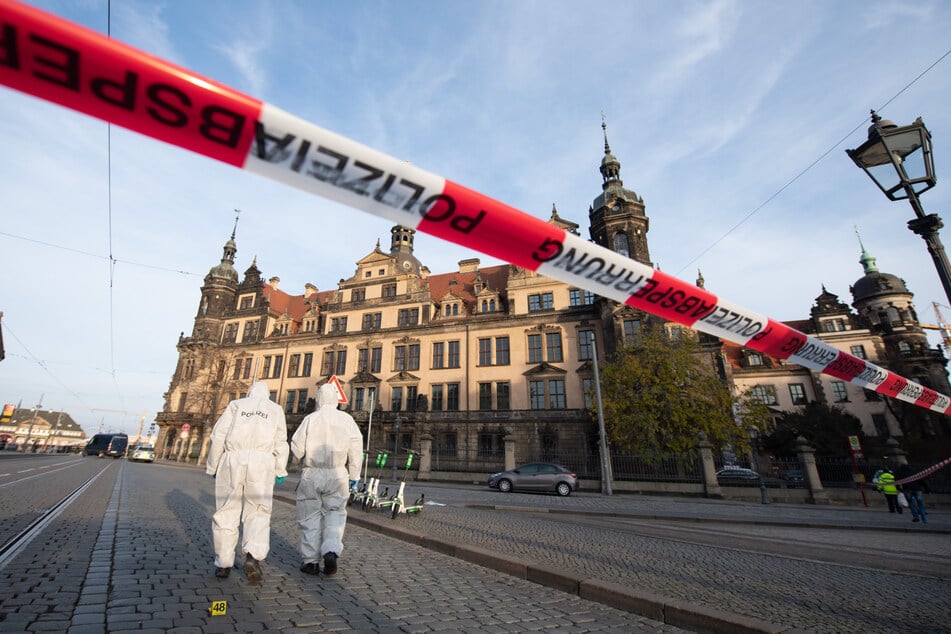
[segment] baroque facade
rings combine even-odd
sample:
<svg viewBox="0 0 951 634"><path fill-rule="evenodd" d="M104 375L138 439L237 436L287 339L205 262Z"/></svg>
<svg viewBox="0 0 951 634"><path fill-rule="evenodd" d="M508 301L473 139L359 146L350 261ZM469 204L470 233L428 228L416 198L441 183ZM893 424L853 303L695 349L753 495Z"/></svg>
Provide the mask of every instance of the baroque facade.
<svg viewBox="0 0 951 634"><path fill-rule="evenodd" d="M432 439L432 468L460 469L484 459L493 461L503 453L503 437L514 435L522 459L542 458L560 451L595 451L598 426L589 413L594 379L593 354L603 363L652 316L513 265L481 266L479 258L460 261L455 271L433 274L414 252L415 230L394 226L387 251L378 243L334 289L321 291L308 283L300 294L281 290L277 276L265 280L254 261L238 280L235 233L225 244L220 262L205 277L191 335L178 338L179 361L157 420L159 457L204 461L212 425L230 400L246 393L253 379L267 382L273 399L284 407L291 433L312 408L318 386L336 376L348 401L346 406L370 438L371 451L395 447L417 449L423 434ZM863 249L864 276L852 287L855 312L823 288L809 320L789 324L946 394L949 390L944 355L928 346L903 281L879 272ZM931 417L896 407L856 387L706 335L700 339L715 368L741 392L751 390L778 414L815 399L842 406L861 418L867 434L906 434L909 415L923 432L935 433L942 424ZM611 152L606 136L601 164L602 190L588 210L591 240L651 266L647 238L649 223L642 197L622 185L619 160ZM549 222L577 234L580 226L561 218L553 205Z"/></svg>

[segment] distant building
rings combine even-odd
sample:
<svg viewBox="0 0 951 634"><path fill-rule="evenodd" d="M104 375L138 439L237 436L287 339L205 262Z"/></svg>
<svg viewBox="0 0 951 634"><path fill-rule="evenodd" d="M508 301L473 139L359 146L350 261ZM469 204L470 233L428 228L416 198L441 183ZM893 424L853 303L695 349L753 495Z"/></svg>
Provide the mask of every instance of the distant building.
<svg viewBox="0 0 951 634"><path fill-rule="evenodd" d="M88 438L83 430L68 413L58 411L15 408L11 420L7 423L0 423L0 441L7 446L14 443L20 450L43 452L61 447L83 446Z"/></svg>
<svg viewBox="0 0 951 634"><path fill-rule="evenodd" d="M179 361L157 420L159 457L203 461L212 425L231 399L244 395L254 379L267 382L273 399L284 407L292 431L312 408L318 387L336 375L349 401L347 407L366 432L374 400L370 448L417 447L423 433L432 438L434 468L463 468L474 461L499 458L505 435L514 435L521 459L540 458L565 450L596 452L597 428L590 414L595 349L602 364L653 316L513 265L482 267L478 258L462 260L455 271L434 274L416 257L413 229L394 225L387 251L379 244L356 262L356 269L333 289L321 291L308 283L300 294L280 289L277 276L264 280L255 260L238 280L235 233L226 241L221 259L204 279L191 335L178 338ZM946 361L939 350L929 349L911 303L911 294L897 277L878 273L873 260L863 253L867 273L852 288L856 313L823 288L809 319L791 325L947 394ZM924 433L942 433L937 418L833 379L702 334L703 349L722 376L740 392L751 390L778 414L815 399L842 406L860 417L867 433L901 435L913 425ZM612 154L606 138L601 164L602 188L588 211L592 241L651 266L647 240L649 222L642 197L622 185L619 160ZM579 225L561 218L553 205L549 222L577 234Z"/></svg>

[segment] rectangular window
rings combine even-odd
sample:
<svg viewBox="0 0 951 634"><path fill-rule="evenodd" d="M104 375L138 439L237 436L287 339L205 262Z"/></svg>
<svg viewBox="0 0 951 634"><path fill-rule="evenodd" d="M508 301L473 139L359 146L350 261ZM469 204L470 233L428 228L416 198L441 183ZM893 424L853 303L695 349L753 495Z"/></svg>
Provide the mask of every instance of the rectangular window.
<svg viewBox="0 0 951 634"><path fill-rule="evenodd" d="M532 334L528 336L528 363L540 363L543 361L542 350L542 338L540 334Z"/></svg>
<svg viewBox="0 0 951 634"><path fill-rule="evenodd" d="M253 307L253 295L246 295L241 297L240 296L239 305L239 310L249 309Z"/></svg>
<svg viewBox="0 0 951 634"><path fill-rule="evenodd" d="M258 322L254 321L249 321L245 323L242 339L243 342L250 342L255 340L257 336L258 328Z"/></svg>
<svg viewBox="0 0 951 634"><path fill-rule="evenodd" d="M761 355L757 353L747 353L747 360L749 367L757 367L763 365L763 359Z"/></svg>
<svg viewBox="0 0 951 634"><path fill-rule="evenodd" d="M492 410L492 383L479 383L479 410Z"/></svg>
<svg viewBox="0 0 951 634"><path fill-rule="evenodd" d="M578 342L579 340L579 359L583 361L593 359L594 343L595 331L588 330L579 331Z"/></svg>
<svg viewBox="0 0 951 634"><path fill-rule="evenodd" d="M301 373L301 376L305 377L309 377L311 374L313 355L312 353L305 353L303 359L303 365Z"/></svg>
<svg viewBox="0 0 951 634"><path fill-rule="evenodd" d="M791 399L794 405L805 405L807 401L804 386L805 385L796 383L798 384L791 384L788 386Z"/></svg>
<svg viewBox="0 0 951 634"><path fill-rule="evenodd" d="M239 358L235 360L235 364L232 379L237 380L241 377L242 366L244 359Z"/></svg>
<svg viewBox="0 0 951 634"><path fill-rule="evenodd" d="M507 410L511 408L510 399L510 382L496 382L496 410Z"/></svg>
<svg viewBox="0 0 951 634"><path fill-rule="evenodd" d="M371 351L371 357L370 372L374 373L378 373L381 371L382 363L382 348L372 348Z"/></svg>
<svg viewBox="0 0 951 634"><path fill-rule="evenodd" d="M480 432L478 436L478 456L481 458L496 458L502 456L504 449L504 442L502 434L491 432Z"/></svg>
<svg viewBox="0 0 951 634"><path fill-rule="evenodd" d="M550 332L546 334L546 342L548 353L548 362L559 362L563 361L563 356L561 336L561 332Z"/></svg>
<svg viewBox="0 0 951 634"><path fill-rule="evenodd" d="M341 333L346 332L347 328L347 317L346 316L342 317L336 317L331 319L331 326L330 333Z"/></svg>
<svg viewBox="0 0 951 634"><path fill-rule="evenodd" d="M307 403L307 396L308 392L305 388L298 391L297 413L302 413L305 411Z"/></svg>
<svg viewBox="0 0 951 634"><path fill-rule="evenodd" d="M436 452L442 457L456 457L457 453L457 432L441 432L437 439L437 445Z"/></svg>
<svg viewBox="0 0 951 634"><path fill-rule="evenodd" d="M639 333L640 331L641 324L640 320L624 320L623 324L624 338L625 343L628 344L632 343Z"/></svg>
<svg viewBox="0 0 951 634"><path fill-rule="evenodd" d="M548 395L549 409L566 409L565 382L559 379L553 379L548 381L549 394Z"/></svg>
<svg viewBox="0 0 951 634"><path fill-rule="evenodd" d="M529 301L529 312L533 312L551 309L553 308L553 293L549 292L544 293L529 295L528 299Z"/></svg>
<svg viewBox="0 0 951 634"><path fill-rule="evenodd" d="M496 365L508 365L510 362L510 344L508 336L496 337Z"/></svg>
<svg viewBox="0 0 951 634"><path fill-rule="evenodd" d="M459 383L451 383L446 385L446 411L459 411Z"/></svg>
<svg viewBox="0 0 951 634"><path fill-rule="evenodd" d="M433 369L441 369L445 367L444 349L446 345L442 342L434 342L432 350L432 365Z"/></svg>
<svg viewBox="0 0 951 634"><path fill-rule="evenodd" d="M362 372L366 371L368 367L369 349L363 348L358 350L358 364L357 371Z"/></svg>
<svg viewBox="0 0 951 634"><path fill-rule="evenodd" d="M408 355L407 362L407 369L411 371L417 371L420 367L420 344L410 344L407 351Z"/></svg>
<svg viewBox="0 0 951 634"><path fill-rule="evenodd" d="M483 366L487 366L492 365L492 340L489 338L481 338L478 340L479 358L478 365Z"/></svg>
<svg viewBox="0 0 951 634"><path fill-rule="evenodd" d="M447 367L452 368L460 368L460 341L450 341L448 344L448 362Z"/></svg>
<svg viewBox="0 0 951 634"><path fill-rule="evenodd" d="M276 403L278 402L278 392L276 391L270 391L269 394L269 400Z"/></svg>
<svg viewBox="0 0 951 634"><path fill-rule="evenodd" d="M289 356L288 371L288 378L293 378L298 376L300 363L300 354L293 354Z"/></svg>
<svg viewBox="0 0 951 634"><path fill-rule="evenodd" d="M398 326L406 326L417 325L419 321L419 308L413 308L409 309L399 309L398 314Z"/></svg>
<svg viewBox="0 0 951 634"><path fill-rule="evenodd" d="M274 358L274 365L272 378L280 378L283 368L283 355L276 355Z"/></svg>
<svg viewBox="0 0 951 634"><path fill-rule="evenodd" d="M239 326L237 322L233 322L226 325L223 337L223 342L229 343L233 343L236 341L238 329Z"/></svg>
<svg viewBox="0 0 951 634"><path fill-rule="evenodd" d="M402 371L406 369L406 345L398 345L394 347L394 371Z"/></svg>
<svg viewBox="0 0 951 634"><path fill-rule="evenodd" d="M852 345L850 349L851 354L856 357L862 359L867 359L865 350L864 345Z"/></svg>
<svg viewBox="0 0 951 634"><path fill-rule="evenodd" d="M398 412L402 410L403 391L402 387L397 386L392 388L391 393L391 411Z"/></svg>
<svg viewBox="0 0 951 634"><path fill-rule="evenodd" d="M831 385L835 402L847 402L849 399L846 384L844 381L834 380Z"/></svg>
<svg viewBox="0 0 951 634"><path fill-rule="evenodd" d="M431 411L442 411L443 407L443 385L431 385L431 403L430 405Z"/></svg>
<svg viewBox="0 0 951 634"><path fill-rule="evenodd" d="M293 390L288 390L286 397L285 406L285 413L289 414L293 412L293 408L296 401L296 392Z"/></svg>
<svg viewBox="0 0 951 634"><path fill-rule="evenodd" d="M384 284L382 287L382 298L392 298L396 296L397 292L397 285L394 283L390 284Z"/></svg>
<svg viewBox="0 0 951 634"><path fill-rule="evenodd" d="M333 374L334 366L334 362L335 356L334 351L325 351L321 374L327 376Z"/></svg>
<svg viewBox="0 0 951 634"><path fill-rule="evenodd" d="M364 400L365 388L358 387L354 389L353 398L353 411L360 411L364 410Z"/></svg>
<svg viewBox="0 0 951 634"><path fill-rule="evenodd" d="M777 400L774 386L770 385L766 385L764 386L754 386L750 391L750 395L751 399L766 405L773 405L777 404Z"/></svg>
<svg viewBox="0 0 951 634"><path fill-rule="evenodd" d="M582 381L583 391L584 407L589 410L593 408L595 386L593 378L584 378Z"/></svg>
<svg viewBox="0 0 951 634"><path fill-rule="evenodd" d="M417 386L407 386L406 391L406 407L407 411L414 412L417 410Z"/></svg>
<svg viewBox="0 0 951 634"><path fill-rule="evenodd" d="M382 318L382 313L378 312L376 313L368 313L363 315L362 330L378 330L381 328Z"/></svg>
<svg viewBox="0 0 951 634"><path fill-rule="evenodd" d="M246 358L243 373L243 379L246 380L250 379L252 370L252 358Z"/></svg>
<svg viewBox="0 0 951 634"><path fill-rule="evenodd" d="M341 376L346 373L347 350L339 350L336 355L335 374Z"/></svg>
<svg viewBox="0 0 951 634"><path fill-rule="evenodd" d="M263 365L262 369L262 373L260 378L267 378L269 377L271 362L271 356L265 356Z"/></svg>
<svg viewBox="0 0 951 634"><path fill-rule="evenodd" d="M365 300L365 296L366 290L365 288L361 288L357 289L353 289L351 292L351 302L361 302Z"/></svg>
<svg viewBox="0 0 951 634"><path fill-rule="evenodd" d="M545 409L545 390L544 381L530 381L529 385L530 391L530 409Z"/></svg>
<svg viewBox="0 0 951 634"><path fill-rule="evenodd" d="M575 289L569 290L570 306L574 307L593 304L595 299L595 294L587 290Z"/></svg>

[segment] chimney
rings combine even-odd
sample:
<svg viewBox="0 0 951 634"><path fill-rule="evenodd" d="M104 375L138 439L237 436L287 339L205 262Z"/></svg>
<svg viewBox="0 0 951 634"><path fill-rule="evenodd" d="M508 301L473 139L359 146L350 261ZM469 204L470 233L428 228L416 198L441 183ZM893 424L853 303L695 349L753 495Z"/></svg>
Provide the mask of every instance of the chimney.
<svg viewBox="0 0 951 634"><path fill-rule="evenodd" d="M310 298L310 296L318 292L318 289L314 285L310 283L305 283L304 297L305 299Z"/></svg>
<svg viewBox="0 0 951 634"><path fill-rule="evenodd" d="M476 258L471 258L473 259L468 259L459 261L459 273L470 273L475 272L479 269L480 259Z"/></svg>
<svg viewBox="0 0 951 634"><path fill-rule="evenodd" d="M268 281L273 290L278 290L279 282L280 282L280 278L276 276L269 278L269 280Z"/></svg>

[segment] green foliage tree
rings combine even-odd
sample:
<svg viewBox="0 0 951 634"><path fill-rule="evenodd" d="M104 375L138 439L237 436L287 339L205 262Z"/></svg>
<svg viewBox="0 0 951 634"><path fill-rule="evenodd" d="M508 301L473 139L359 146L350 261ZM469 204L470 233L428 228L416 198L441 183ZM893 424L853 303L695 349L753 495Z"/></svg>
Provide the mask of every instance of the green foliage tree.
<svg viewBox="0 0 951 634"><path fill-rule="evenodd" d="M859 419L841 408L814 401L796 410L782 414L776 422L775 431L763 439L763 446L766 451L782 456L796 456L796 438L802 435L816 451L816 456L829 456L848 457L849 451L848 436L858 436L864 447L866 439Z"/></svg>
<svg viewBox="0 0 951 634"><path fill-rule="evenodd" d="M602 399L606 430L612 446L618 449L647 454L687 452L695 448L701 431L716 446L742 444L745 435L733 420L732 411L733 400L728 386L717 377L708 356L704 355L693 333L683 330L680 337L672 337L660 326L643 329L634 342L622 349L600 372Z"/></svg>

